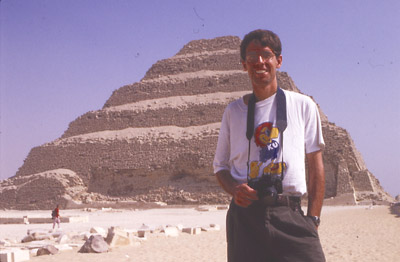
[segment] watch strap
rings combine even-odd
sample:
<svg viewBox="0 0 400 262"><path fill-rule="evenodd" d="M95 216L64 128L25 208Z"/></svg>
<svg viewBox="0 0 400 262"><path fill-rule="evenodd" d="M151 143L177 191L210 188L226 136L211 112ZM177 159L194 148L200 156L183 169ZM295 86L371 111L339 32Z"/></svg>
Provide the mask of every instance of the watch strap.
<svg viewBox="0 0 400 262"><path fill-rule="evenodd" d="M307 216L309 217L313 220L314 224L318 227L320 224L320 217L318 216Z"/></svg>

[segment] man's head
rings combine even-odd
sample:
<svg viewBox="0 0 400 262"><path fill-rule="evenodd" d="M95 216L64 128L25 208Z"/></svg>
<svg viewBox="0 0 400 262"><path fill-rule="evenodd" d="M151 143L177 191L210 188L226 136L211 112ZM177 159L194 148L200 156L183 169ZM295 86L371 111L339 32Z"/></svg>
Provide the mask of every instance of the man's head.
<svg viewBox="0 0 400 262"><path fill-rule="evenodd" d="M277 86L277 70L282 66L281 43L278 36L271 31L263 30L255 30L245 36L241 44L241 53L243 69L247 72L252 84L253 91L258 99L264 99L276 92Z"/></svg>
<svg viewBox="0 0 400 262"><path fill-rule="evenodd" d="M277 58L281 55L282 48L280 39L279 38L276 34L271 31L258 29L251 32L246 35L245 36L241 43L240 48L240 54L242 61L246 61L246 49L249 44L254 40L256 40L260 42L262 46L267 47L269 47L274 53Z"/></svg>

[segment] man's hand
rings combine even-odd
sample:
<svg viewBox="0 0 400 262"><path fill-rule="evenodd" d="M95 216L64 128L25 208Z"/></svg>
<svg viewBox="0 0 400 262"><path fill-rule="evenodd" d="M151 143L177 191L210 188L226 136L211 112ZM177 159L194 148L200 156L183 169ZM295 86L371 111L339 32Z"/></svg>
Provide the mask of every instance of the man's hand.
<svg viewBox="0 0 400 262"><path fill-rule="evenodd" d="M216 176L221 186L225 191L233 196L235 204L242 207L248 207L254 200L258 200L257 191L253 189L246 184L240 184L235 180L232 177L228 170L222 170L218 172L217 171Z"/></svg>
<svg viewBox="0 0 400 262"><path fill-rule="evenodd" d="M250 187L246 184L240 184L235 187L233 191L233 196L235 203L239 206L244 207L248 207L253 201L258 200L257 191Z"/></svg>

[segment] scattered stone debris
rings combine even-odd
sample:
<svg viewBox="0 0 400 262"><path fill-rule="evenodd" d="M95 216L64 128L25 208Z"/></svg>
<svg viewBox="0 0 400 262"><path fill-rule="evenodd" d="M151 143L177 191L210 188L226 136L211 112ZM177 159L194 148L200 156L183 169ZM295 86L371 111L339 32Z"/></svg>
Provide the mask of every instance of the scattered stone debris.
<svg viewBox="0 0 400 262"><path fill-rule="evenodd" d="M123 229L119 227L111 227L108 229L108 233L106 239L105 239L107 243L108 243L110 247L122 246L131 245L135 242L133 234L130 233Z"/></svg>
<svg viewBox="0 0 400 262"><path fill-rule="evenodd" d="M177 227L173 226L167 226L169 227L165 227L162 232L164 232L165 236L170 237L178 237L180 233L179 229Z"/></svg>
<svg viewBox="0 0 400 262"><path fill-rule="evenodd" d="M138 237L141 238L146 238L147 234L151 233L152 232L154 231L150 229L150 227L145 224L141 224L143 225L138 229Z"/></svg>
<svg viewBox="0 0 400 262"><path fill-rule="evenodd" d="M61 233L63 234L60 234L56 241L59 244L64 244L69 242L70 240L70 239L67 234Z"/></svg>
<svg viewBox="0 0 400 262"><path fill-rule="evenodd" d="M139 229L126 229L119 227L111 227L106 230L100 227L92 227L89 231L81 232L65 232L61 229L57 230L37 229L31 229L27 231L27 235L18 242L7 239L0 239L0 262L16 262L29 260L31 256L56 255L65 250L72 250L77 247L79 253L98 253L111 252L113 247L128 246L139 246L142 240L147 240L148 236L152 235L156 236L177 237L182 233L186 233L192 235L198 235L203 231L207 232L220 230L220 226L216 224L211 224L205 227L186 227L180 224L176 225L165 225L158 227L150 226L146 224L142 224ZM211 207L203 210L216 210L218 207Z"/></svg>
<svg viewBox="0 0 400 262"><path fill-rule="evenodd" d="M101 235L92 235L84 244L79 251L81 253L103 253L108 252L109 248L109 246Z"/></svg>
<svg viewBox="0 0 400 262"><path fill-rule="evenodd" d="M48 255L54 255L58 253L59 251L60 250L53 245L48 245L43 247L42 247L38 249L36 254L37 256Z"/></svg>
<svg viewBox="0 0 400 262"><path fill-rule="evenodd" d="M184 228L183 227L182 232L187 233L192 235L196 235L200 234L202 230L201 229L200 227L187 227L189 228Z"/></svg>
<svg viewBox="0 0 400 262"><path fill-rule="evenodd" d="M107 232L104 228L98 227L93 227L90 229L90 233L93 234L98 234L104 237L104 238L107 237Z"/></svg>

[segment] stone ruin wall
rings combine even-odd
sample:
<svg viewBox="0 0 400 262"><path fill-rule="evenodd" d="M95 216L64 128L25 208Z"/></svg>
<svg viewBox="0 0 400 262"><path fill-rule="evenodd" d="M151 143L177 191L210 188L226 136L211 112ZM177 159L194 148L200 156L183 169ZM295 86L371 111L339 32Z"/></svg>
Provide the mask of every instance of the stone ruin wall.
<svg viewBox="0 0 400 262"><path fill-rule="evenodd" d="M212 103L206 106L202 105L192 105L189 107L181 109L179 108L164 108L161 110L155 110L151 109L138 112L133 112L128 110L118 111L112 111L102 110L89 112L83 115L76 120L71 122L67 130L62 137L63 138L79 135L80 134L96 132L106 130L120 130L132 127L139 128L143 127L166 126L172 123L181 127L187 127L195 125L204 125L210 123L216 122L221 120L220 112L223 112L225 104Z"/></svg>
<svg viewBox="0 0 400 262"><path fill-rule="evenodd" d="M221 86L225 92L243 91L243 86L248 86L249 82L247 78L243 78L244 72L236 70L228 74L224 73L213 73L210 71L182 75L181 78L167 77L161 77L162 79L158 81L154 80L149 80L125 86L113 92L112 96L105 103L104 108L150 99L154 99L175 96L182 96L209 93L214 93L216 89L221 90ZM198 76L200 73L206 76L211 75L205 79Z"/></svg>
<svg viewBox="0 0 400 262"><path fill-rule="evenodd" d="M0 190L0 208L8 208L12 207L16 209L43 209L54 208L56 202L65 207L72 199L71 196L75 196L85 190L85 187L80 177L70 170L62 169L59 169L31 175L15 177L11 180L6 180L2 182Z"/></svg>
<svg viewBox="0 0 400 262"><path fill-rule="evenodd" d="M234 37L224 37L210 40L201 40L190 42L174 57L160 61L151 67L142 81L116 90L104 105L103 109L86 113L71 123L61 138L41 146L32 149L24 163L17 173L17 178L60 168L71 170L81 179L86 189L81 192L86 197L88 192L104 195L150 201L209 203L213 201L226 202L230 199L219 187L212 174L212 163L222 114L224 109L229 102L251 89L247 74L241 70L238 48L241 39ZM329 122L321 110L321 115L326 146L324 153L324 161L326 173L326 197L350 197L354 204L356 200L365 200L370 194L378 195L377 200L384 200L389 198L377 181L368 171L348 132L344 129ZM288 90L299 92L291 78L285 72L278 72L278 82L281 87ZM224 94L232 94L232 97L221 99ZM180 130L180 136L174 135L175 129ZM185 102L175 103L180 99L189 99Z"/></svg>
<svg viewBox="0 0 400 262"><path fill-rule="evenodd" d="M207 146L210 144L215 144L217 139L217 134L213 131L209 134L205 134L197 139L196 138L180 139L173 139L155 140L143 142L139 141L121 140L96 141L96 139L61 141L34 148L25 162L18 172L20 176L41 172L58 168L63 168L73 170L82 178L86 185L90 184L92 170L100 168L118 172L118 170L131 170L135 180L145 177L150 173L158 170L168 174L174 174L186 170L207 169L207 176L212 172L209 164L212 159L214 149ZM120 192L108 192L113 195L118 195ZM190 151L186 150L190 147Z"/></svg>

